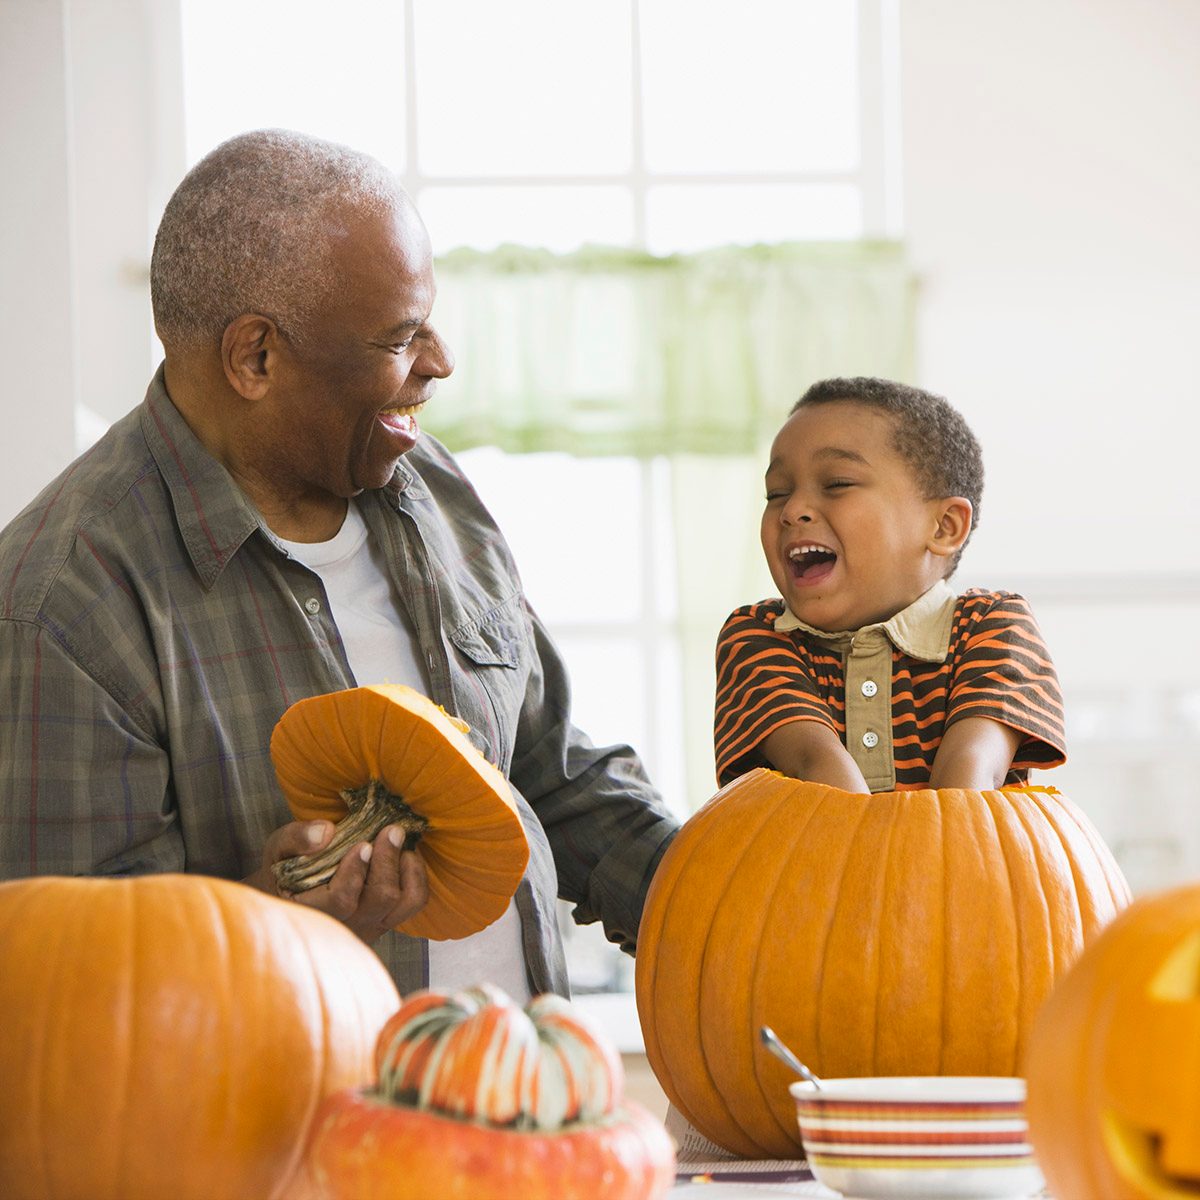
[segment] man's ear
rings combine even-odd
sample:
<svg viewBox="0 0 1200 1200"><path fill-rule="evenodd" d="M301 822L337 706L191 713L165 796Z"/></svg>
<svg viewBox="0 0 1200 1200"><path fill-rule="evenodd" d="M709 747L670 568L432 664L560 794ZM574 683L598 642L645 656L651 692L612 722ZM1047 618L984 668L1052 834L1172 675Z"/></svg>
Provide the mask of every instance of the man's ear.
<svg viewBox="0 0 1200 1200"><path fill-rule="evenodd" d="M244 398L252 400L261 399L269 389L281 339L277 326L271 319L260 314L246 313L234 319L223 332L221 344L221 360L224 373L231 386Z"/></svg>
<svg viewBox="0 0 1200 1200"><path fill-rule="evenodd" d="M935 524L926 548L935 555L945 557L954 555L962 548L972 528L973 516L973 507L970 501L962 497L950 497L937 500L933 512Z"/></svg>

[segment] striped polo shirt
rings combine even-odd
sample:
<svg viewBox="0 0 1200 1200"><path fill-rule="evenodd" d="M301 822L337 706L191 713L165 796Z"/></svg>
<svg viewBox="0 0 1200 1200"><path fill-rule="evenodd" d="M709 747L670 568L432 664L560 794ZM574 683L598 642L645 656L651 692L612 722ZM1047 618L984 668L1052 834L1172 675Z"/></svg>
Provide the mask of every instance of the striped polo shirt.
<svg viewBox="0 0 1200 1200"><path fill-rule="evenodd" d="M928 786L933 761L947 726L966 716L983 716L1000 722L1024 734L1005 783L1024 784L1030 768L1048 768L1066 761L1062 701L1056 673L1028 603L1019 594L974 589L957 596L941 581L910 606L883 623L848 632L823 632L801 624L778 598L738 608L725 622L716 647L715 765L721 786L753 767L770 766L761 750L763 739L792 720L815 720L833 729L861 769L872 792Z"/></svg>

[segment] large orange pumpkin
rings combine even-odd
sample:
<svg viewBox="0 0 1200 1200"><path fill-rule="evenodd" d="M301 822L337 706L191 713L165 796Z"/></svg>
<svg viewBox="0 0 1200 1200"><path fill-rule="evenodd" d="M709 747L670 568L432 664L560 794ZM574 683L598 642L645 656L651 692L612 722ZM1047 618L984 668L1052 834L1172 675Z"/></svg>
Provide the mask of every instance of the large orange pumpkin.
<svg viewBox="0 0 1200 1200"><path fill-rule="evenodd" d="M760 1045L759 1027L769 1024L819 1076L1015 1074L1032 1019L1052 985L1129 896L1123 877L1093 826L1072 803L1050 790L922 791L860 795L755 769L731 783L684 825L656 871L640 925L636 973L637 1002L649 1061L669 1098L697 1129L724 1147L750 1157L795 1155L800 1143L787 1086L795 1078Z"/></svg>
<svg viewBox="0 0 1200 1200"><path fill-rule="evenodd" d="M0 884L0 1194L10 1200L264 1200L281 1195L298 1163L316 1107L328 1093L370 1080L373 1039L398 1003L395 985L375 954L336 920L300 905L270 897L241 884L200 876L162 875L127 879L36 878Z"/></svg>
<svg viewBox="0 0 1200 1200"><path fill-rule="evenodd" d="M1193 1200L1200 1192L1200 917L1200 884L1139 898L1100 935L1052 993L1036 1021L1024 1063L1028 1084L1027 1113L1035 1155L1057 1200Z"/></svg>
<svg viewBox="0 0 1200 1200"><path fill-rule="evenodd" d="M315 871L301 858L278 867L282 885L296 890L328 879L341 855L356 841L370 840L388 823L404 824L426 863L430 899L422 911L396 927L405 934L437 940L458 939L479 931L503 915L524 874L529 854L525 833L507 781L466 738L463 725L422 694L401 684L354 688L304 699L288 708L274 730L269 748L279 783L293 815L302 820L325 819L341 823L333 844L321 854Z"/></svg>
<svg viewBox="0 0 1200 1200"><path fill-rule="evenodd" d="M327 1099L315 1124L307 1159L319 1194L326 1200L649 1200L665 1195L674 1183L674 1148L661 1122L635 1103L622 1100L623 1077L620 1059L559 996L540 995L522 1010L495 987L484 985L458 993L414 992L382 1030L377 1043L378 1087L370 1092L348 1090Z"/></svg>

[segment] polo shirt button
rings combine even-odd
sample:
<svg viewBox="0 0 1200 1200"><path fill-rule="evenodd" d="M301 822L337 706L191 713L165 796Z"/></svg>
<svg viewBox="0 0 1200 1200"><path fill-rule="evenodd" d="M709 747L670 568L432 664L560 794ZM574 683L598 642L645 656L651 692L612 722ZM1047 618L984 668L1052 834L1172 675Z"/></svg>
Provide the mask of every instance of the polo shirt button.
<svg viewBox="0 0 1200 1200"><path fill-rule="evenodd" d="M862 743L867 749L872 749L878 745L879 741L879 735L873 731L867 731L862 736Z"/></svg>
<svg viewBox="0 0 1200 1200"><path fill-rule="evenodd" d="M311 615L319 614L321 607L320 601L315 598L310 598L305 602L304 606L307 612Z"/></svg>
<svg viewBox="0 0 1200 1200"><path fill-rule="evenodd" d="M878 691L878 685L872 680L865 680L861 686L861 692L866 697L872 697L876 695Z"/></svg>

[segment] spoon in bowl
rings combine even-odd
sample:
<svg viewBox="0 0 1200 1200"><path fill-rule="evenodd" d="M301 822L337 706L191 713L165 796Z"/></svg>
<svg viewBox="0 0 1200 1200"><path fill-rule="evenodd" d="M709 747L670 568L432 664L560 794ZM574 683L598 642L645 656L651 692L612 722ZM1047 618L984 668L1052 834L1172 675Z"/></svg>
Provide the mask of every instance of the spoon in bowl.
<svg viewBox="0 0 1200 1200"><path fill-rule="evenodd" d="M764 1025L760 1027L760 1036L763 1043L769 1051L787 1065L802 1078L812 1084L819 1091L821 1087L821 1081L778 1037L770 1027Z"/></svg>

